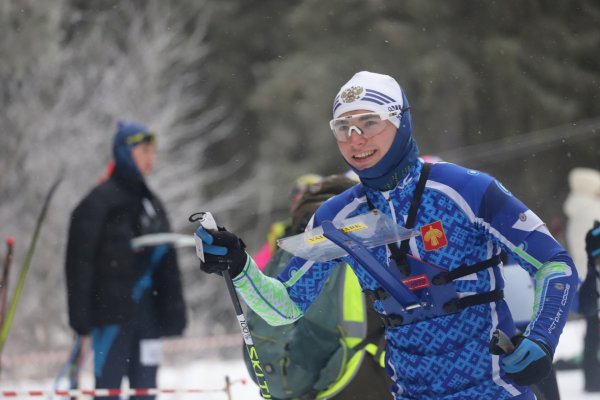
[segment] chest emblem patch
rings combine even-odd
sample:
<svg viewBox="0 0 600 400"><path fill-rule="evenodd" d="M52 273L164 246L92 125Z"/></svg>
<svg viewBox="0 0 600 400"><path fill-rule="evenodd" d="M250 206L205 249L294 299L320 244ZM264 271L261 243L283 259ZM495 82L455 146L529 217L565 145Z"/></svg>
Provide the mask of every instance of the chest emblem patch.
<svg viewBox="0 0 600 400"><path fill-rule="evenodd" d="M422 226L420 229L421 234L424 245L424 249L427 251L431 251L436 250L443 247L447 245L448 243L441 221L439 220L432 223Z"/></svg>

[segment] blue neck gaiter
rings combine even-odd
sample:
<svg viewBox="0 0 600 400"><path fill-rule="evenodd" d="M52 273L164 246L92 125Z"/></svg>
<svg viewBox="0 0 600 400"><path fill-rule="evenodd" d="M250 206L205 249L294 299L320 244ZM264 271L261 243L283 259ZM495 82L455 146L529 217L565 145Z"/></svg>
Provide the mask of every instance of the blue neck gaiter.
<svg viewBox="0 0 600 400"><path fill-rule="evenodd" d="M369 168L358 170L350 166L353 171L359 176L361 182L366 186L373 189L381 191L390 190L397 186L398 182L402 180L416 162L419 154L417 145L412 135L412 123L409 109L402 113L399 126L391 146L389 150L377 164ZM403 93L403 105L408 108L408 101Z"/></svg>

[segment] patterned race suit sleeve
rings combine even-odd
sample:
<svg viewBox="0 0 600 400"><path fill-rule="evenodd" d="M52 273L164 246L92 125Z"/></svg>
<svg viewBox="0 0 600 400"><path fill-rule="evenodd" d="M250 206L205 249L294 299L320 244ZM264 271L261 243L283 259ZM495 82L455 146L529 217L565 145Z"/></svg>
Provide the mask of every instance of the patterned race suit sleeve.
<svg viewBox="0 0 600 400"><path fill-rule="evenodd" d="M554 351L557 345L559 337L566 322L571 302L576 290L578 278L572 259L562 247L552 236L541 219L496 180L485 174L475 171L470 171L466 174L461 171L446 171L445 176L451 176L452 186L460 191L460 197L468 203L464 208L472 210L474 222L484 231L488 237L502 249L516 258L518 262L536 281L534 308L531 320L523 335L544 342ZM432 173L434 182L428 183L428 188L443 184L444 179L436 180ZM461 176L466 180L462 183L454 180ZM448 165L447 170L460 167Z"/></svg>
<svg viewBox="0 0 600 400"><path fill-rule="evenodd" d="M268 277L261 272L249 255L248 260L241 274L234 279L234 285L248 305L252 309L271 325L282 325L289 324L300 318L306 310L318 296L324 285L332 269L339 264L339 259L326 262L318 262L308 261L298 257L293 257L288 265L277 278ZM316 215L323 215L323 211L329 208L322 206ZM314 226L312 219L306 229L310 229Z"/></svg>
<svg viewBox="0 0 600 400"><path fill-rule="evenodd" d="M262 273L252 258L248 255L247 261L243 270L233 281L236 288L250 308L263 318L266 322L273 326L289 324L300 318L303 314L299 307L290 298L284 284L278 280Z"/></svg>

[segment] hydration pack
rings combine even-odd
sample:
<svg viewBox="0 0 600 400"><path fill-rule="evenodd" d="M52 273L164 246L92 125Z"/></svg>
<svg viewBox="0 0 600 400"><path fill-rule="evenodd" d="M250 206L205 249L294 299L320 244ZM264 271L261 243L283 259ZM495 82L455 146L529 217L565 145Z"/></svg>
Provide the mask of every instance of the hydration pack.
<svg viewBox="0 0 600 400"><path fill-rule="evenodd" d="M345 278L345 273L351 270L345 264L339 264L331 273L321 293L302 318L287 326L271 326L252 310L248 310L246 316L256 349L259 355L273 399L315 399L318 393L326 389L342 375L344 364L356 350L347 347L344 341L344 330L340 321L342 317L340 299L344 296L343 292L344 285L340 285L340 280ZM290 261L292 255L280 249L270 261L263 272L267 275L274 276ZM246 365L252 377L252 365L245 350L244 353ZM359 289L355 295L359 295L364 304L364 297ZM364 333L366 336L366 318L364 324Z"/></svg>

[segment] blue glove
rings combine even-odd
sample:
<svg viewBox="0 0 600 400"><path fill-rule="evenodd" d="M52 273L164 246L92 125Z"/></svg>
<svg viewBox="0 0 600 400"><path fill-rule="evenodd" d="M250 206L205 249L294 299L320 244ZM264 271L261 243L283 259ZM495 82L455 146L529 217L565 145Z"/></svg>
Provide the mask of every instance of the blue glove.
<svg viewBox="0 0 600 400"><path fill-rule="evenodd" d="M245 251L245 245L242 240L232 233L227 231L223 228L216 230L207 230L201 227L194 234L201 240L204 254L204 261L200 265L201 270L207 273L215 273L221 275L223 271L229 269L232 278L238 275L243 269L247 261L247 255Z"/></svg>
<svg viewBox="0 0 600 400"><path fill-rule="evenodd" d="M523 386L531 385L539 382L548 375L549 375L552 369L552 357L551 352L545 344L522 336L518 336L512 339L516 347L514 351L508 355L504 356L501 362L507 377L512 380L518 385Z"/></svg>

